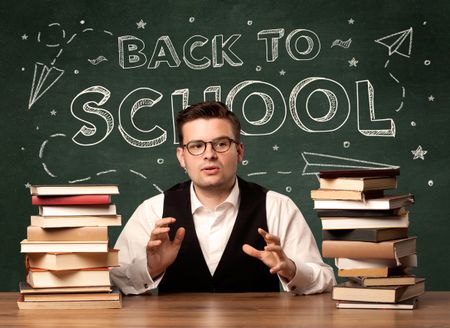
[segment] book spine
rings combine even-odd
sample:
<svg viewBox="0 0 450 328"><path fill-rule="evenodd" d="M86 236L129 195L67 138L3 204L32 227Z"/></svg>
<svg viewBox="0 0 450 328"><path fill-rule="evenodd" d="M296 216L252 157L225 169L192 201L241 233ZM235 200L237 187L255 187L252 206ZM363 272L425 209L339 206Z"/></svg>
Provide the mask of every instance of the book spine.
<svg viewBox="0 0 450 328"><path fill-rule="evenodd" d="M110 195L85 195L63 196L37 196L33 195L32 198L32 205L79 205L110 204L111 200Z"/></svg>

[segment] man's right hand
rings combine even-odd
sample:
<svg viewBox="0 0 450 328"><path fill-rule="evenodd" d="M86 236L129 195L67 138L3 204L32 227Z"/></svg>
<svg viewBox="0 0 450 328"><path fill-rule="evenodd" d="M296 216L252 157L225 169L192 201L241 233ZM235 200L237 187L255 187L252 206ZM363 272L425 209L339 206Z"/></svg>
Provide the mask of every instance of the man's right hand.
<svg viewBox="0 0 450 328"><path fill-rule="evenodd" d="M150 276L154 279L161 275L166 269L169 266L175 261L185 234L185 228L179 227L172 242L170 239L168 233L170 229L169 225L175 222L176 218L169 217L167 218L163 218L155 222L155 226L151 233L149 241L147 245L147 263Z"/></svg>

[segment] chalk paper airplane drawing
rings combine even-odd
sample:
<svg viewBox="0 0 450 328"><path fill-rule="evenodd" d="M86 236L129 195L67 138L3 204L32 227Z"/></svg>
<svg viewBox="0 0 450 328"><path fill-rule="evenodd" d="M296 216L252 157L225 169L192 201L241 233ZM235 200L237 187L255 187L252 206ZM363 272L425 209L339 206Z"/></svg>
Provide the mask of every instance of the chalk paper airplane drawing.
<svg viewBox="0 0 450 328"><path fill-rule="evenodd" d="M316 153L308 152L303 152L302 156L305 162L305 165L303 170L302 175L315 175L319 173L319 171L326 170L353 169L361 169L384 168L398 168L398 166L388 164L373 162L362 160L342 157L325 154Z"/></svg>
<svg viewBox="0 0 450 328"><path fill-rule="evenodd" d="M54 66L50 67L42 63L38 62L35 64L33 80L31 91L30 95L28 108L30 109L36 101L46 93L59 79L64 73L64 70L59 69Z"/></svg>
<svg viewBox="0 0 450 328"><path fill-rule="evenodd" d="M389 49L389 56L396 54L409 58L411 54L412 50L413 30L412 26L409 29L405 30L385 36L374 41L385 46Z"/></svg>

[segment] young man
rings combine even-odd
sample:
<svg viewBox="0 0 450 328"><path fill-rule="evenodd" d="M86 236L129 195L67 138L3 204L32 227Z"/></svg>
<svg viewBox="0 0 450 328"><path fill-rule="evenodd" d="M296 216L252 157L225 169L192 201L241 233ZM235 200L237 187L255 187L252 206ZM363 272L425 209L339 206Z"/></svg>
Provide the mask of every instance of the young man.
<svg viewBox="0 0 450 328"><path fill-rule="evenodd" d="M115 248L120 249L119 260L121 266L111 271L112 282L126 294L139 294L158 287L159 292L242 292L279 291L280 281L284 290L299 294L311 294L330 290L335 281L332 268L323 262L312 234L300 211L290 198L237 177L237 168L244 155L244 147L240 140L240 125L238 119L222 102L206 102L193 105L178 114L177 123L180 145L177 149L177 157L181 166L188 173L190 180L175 186L165 192L147 200L140 205L127 223L117 241Z"/></svg>

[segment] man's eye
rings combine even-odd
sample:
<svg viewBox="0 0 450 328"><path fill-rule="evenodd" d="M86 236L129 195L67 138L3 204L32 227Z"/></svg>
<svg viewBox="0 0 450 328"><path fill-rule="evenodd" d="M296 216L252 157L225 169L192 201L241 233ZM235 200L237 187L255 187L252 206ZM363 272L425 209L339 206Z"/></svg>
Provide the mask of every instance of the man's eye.
<svg viewBox="0 0 450 328"><path fill-rule="evenodd" d="M199 149L203 148L203 143L191 143L189 146L189 148L194 149Z"/></svg>

